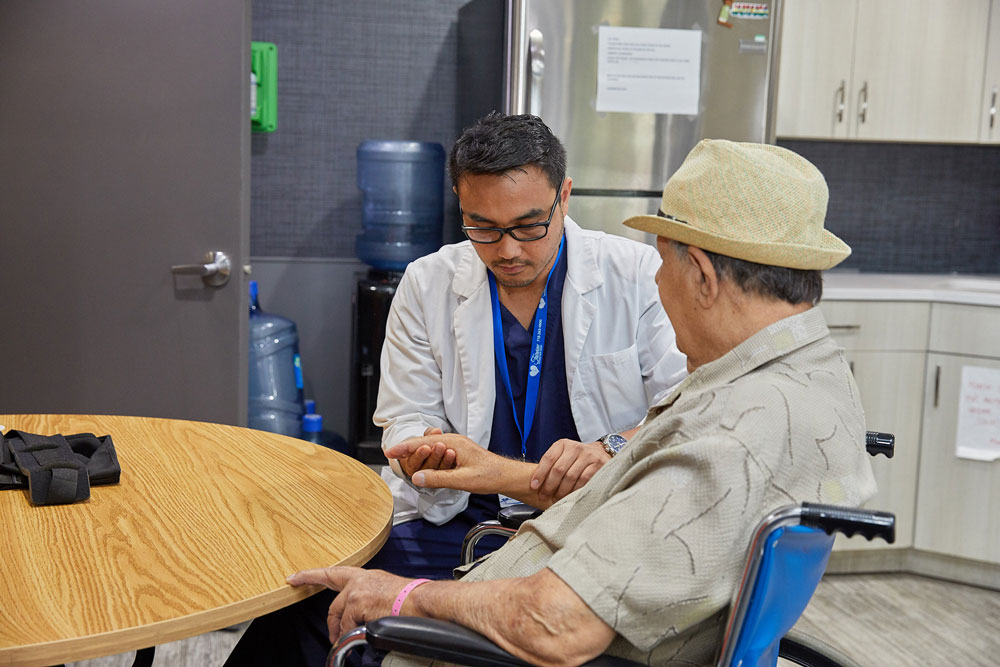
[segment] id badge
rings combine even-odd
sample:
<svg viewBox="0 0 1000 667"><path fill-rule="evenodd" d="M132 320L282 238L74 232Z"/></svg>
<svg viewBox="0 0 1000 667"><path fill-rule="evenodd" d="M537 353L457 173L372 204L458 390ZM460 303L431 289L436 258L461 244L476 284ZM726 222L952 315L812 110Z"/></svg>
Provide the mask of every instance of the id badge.
<svg viewBox="0 0 1000 667"><path fill-rule="evenodd" d="M513 498L500 494L498 494L499 502L501 509L515 505L522 504L522 502Z"/></svg>

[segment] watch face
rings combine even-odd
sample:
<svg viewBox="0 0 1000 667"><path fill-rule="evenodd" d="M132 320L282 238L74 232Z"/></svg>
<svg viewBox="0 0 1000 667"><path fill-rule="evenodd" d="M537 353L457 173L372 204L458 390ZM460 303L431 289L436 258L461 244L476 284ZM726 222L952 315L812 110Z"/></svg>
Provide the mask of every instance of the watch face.
<svg viewBox="0 0 1000 667"><path fill-rule="evenodd" d="M610 454L614 455L618 453L627 442L625 438L619 434L615 433L604 436L601 440Z"/></svg>

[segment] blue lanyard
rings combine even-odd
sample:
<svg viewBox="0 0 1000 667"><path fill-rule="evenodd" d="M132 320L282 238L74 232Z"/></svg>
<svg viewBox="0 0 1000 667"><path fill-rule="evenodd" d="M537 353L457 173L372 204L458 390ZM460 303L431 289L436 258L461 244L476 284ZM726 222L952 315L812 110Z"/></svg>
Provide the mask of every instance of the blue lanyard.
<svg viewBox="0 0 1000 667"><path fill-rule="evenodd" d="M547 292L550 279L561 257L565 241L564 236L560 242L558 253L546 279L545 287L536 310L533 326L532 350L530 358L524 407L523 428L514 401L506 358L498 294L495 278L491 272L487 271L491 291L495 356L512 408L515 424L521 437L522 453L522 460L526 459L526 443L532 427L537 401L542 370L547 314Z"/></svg>

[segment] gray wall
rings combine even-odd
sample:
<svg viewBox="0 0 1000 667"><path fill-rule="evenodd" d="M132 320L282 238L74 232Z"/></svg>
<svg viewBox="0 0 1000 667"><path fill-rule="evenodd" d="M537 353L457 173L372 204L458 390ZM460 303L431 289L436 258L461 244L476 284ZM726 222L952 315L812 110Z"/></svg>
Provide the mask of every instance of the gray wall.
<svg viewBox="0 0 1000 667"><path fill-rule="evenodd" d="M456 13L465 0L414 0L324 1L254 0L252 39L277 43L278 50L278 129L274 134L253 136L251 242L255 277L260 282L262 308L296 319L300 332L307 394L316 399L329 427L347 435L351 334L350 299L363 265L354 259L354 238L361 228L361 194L356 185L356 146L365 139L437 140L448 151L458 131L456 116ZM855 253L845 266L880 271L1000 272L1000 147L901 145L782 141L815 162L828 177L831 191L829 226L853 246ZM456 202L449 192L445 200L445 241L457 240Z"/></svg>

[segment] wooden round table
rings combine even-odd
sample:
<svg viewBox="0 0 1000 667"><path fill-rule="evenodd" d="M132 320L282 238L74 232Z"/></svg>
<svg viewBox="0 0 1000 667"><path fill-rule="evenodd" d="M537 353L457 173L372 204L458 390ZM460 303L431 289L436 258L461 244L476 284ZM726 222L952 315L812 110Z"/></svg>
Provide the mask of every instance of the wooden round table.
<svg viewBox="0 0 1000 667"><path fill-rule="evenodd" d="M380 549L391 528L392 497L383 481L366 466L346 456L302 440L249 429L199 422L135 417L74 415L0 415L3 433L13 429L39 434L110 433L122 467L120 484L92 487L89 501L59 506L31 506L26 490L0 490L0 665L45 665L112 654L160 644L239 623L283 607L316 593L317 587L292 588L285 583L287 575L302 569L335 564L362 565Z"/></svg>

